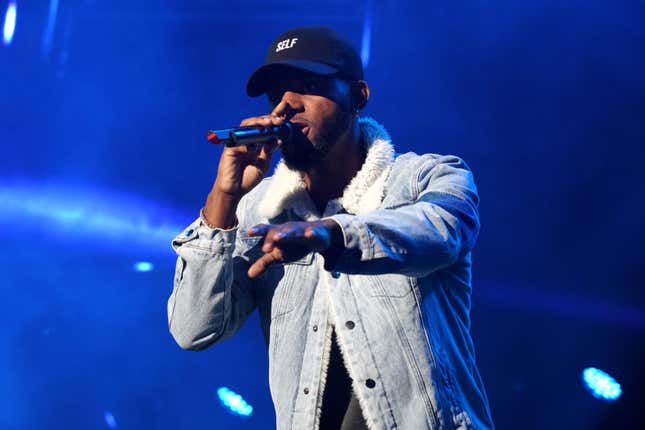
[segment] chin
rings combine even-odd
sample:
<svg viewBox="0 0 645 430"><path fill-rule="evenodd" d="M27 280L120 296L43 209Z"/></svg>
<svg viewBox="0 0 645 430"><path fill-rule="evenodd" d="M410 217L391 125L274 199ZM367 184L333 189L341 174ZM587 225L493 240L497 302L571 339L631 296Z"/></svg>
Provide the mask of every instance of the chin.
<svg viewBox="0 0 645 430"><path fill-rule="evenodd" d="M310 142L306 143L302 142L303 143L294 143L282 148L282 157L287 167L301 171L307 171L311 166L312 162L311 155L314 151L313 146Z"/></svg>
<svg viewBox="0 0 645 430"><path fill-rule="evenodd" d="M308 159L288 158L283 156L284 163L290 169L302 172L306 172L311 169L313 165L313 161Z"/></svg>

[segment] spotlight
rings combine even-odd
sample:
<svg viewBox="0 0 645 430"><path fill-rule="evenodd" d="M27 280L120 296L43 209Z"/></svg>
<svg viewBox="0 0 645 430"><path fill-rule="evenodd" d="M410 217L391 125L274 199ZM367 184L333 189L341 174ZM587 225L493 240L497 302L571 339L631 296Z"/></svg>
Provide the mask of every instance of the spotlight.
<svg viewBox="0 0 645 430"><path fill-rule="evenodd" d="M140 262L135 263L133 267L135 271L140 272L150 272L154 269L154 265L152 263L144 261L140 261Z"/></svg>
<svg viewBox="0 0 645 430"><path fill-rule="evenodd" d="M601 400L608 401L615 401L621 396L622 392L621 386L615 379L605 372L596 368L591 367L583 370L582 374L582 378L586 388L593 396Z"/></svg>
<svg viewBox="0 0 645 430"><path fill-rule="evenodd" d="M59 0L50 0L49 5L49 9L46 26L43 34L42 43L42 53L45 60L49 57L52 45L56 23L58 11Z"/></svg>
<svg viewBox="0 0 645 430"><path fill-rule="evenodd" d="M107 411L104 414L104 419L107 425L110 429L114 429L117 428L117 424L115 418L111 412Z"/></svg>
<svg viewBox="0 0 645 430"><path fill-rule="evenodd" d="M15 0L10 1L5 14L3 30L3 44L6 46L10 45L12 41L15 29L17 12L17 8Z"/></svg>
<svg viewBox="0 0 645 430"><path fill-rule="evenodd" d="M0 177L0 232L10 228L15 230L19 228L33 230L34 219L39 219L38 224L47 225L43 233L65 240L93 237L91 244L93 248L104 248L119 245L119 253L123 253L123 242L127 241L129 251L139 246L145 248L140 255L146 255L163 250L166 255L168 244L173 237L185 227L184 221L191 217L180 213L176 209L149 201L144 200L134 195L129 195L91 187L80 187L62 183L51 182L47 183L32 181L9 181Z"/></svg>
<svg viewBox="0 0 645 430"><path fill-rule="evenodd" d="M363 67L366 68L369 64L371 44L371 29L372 23L371 10L372 6L371 4L371 0L367 0L365 7L365 13L363 25L363 29L361 47L361 59Z"/></svg>
<svg viewBox="0 0 645 430"><path fill-rule="evenodd" d="M221 403L230 413L244 417L247 417L251 415L254 408L248 404L239 394L237 394L226 387L220 387L217 391L218 396Z"/></svg>

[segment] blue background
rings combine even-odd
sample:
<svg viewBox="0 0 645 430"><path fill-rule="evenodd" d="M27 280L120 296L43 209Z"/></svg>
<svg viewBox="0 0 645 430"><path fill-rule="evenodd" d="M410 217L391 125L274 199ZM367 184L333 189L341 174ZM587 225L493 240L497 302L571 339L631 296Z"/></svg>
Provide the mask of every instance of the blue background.
<svg viewBox="0 0 645 430"><path fill-rule="evenodd" d="M276 35L293 26L320 24L333 26L370 57L364 73L373 93L365 112L386 125L399 152L453 153L465 159L474 172L480 193L482 230L474 253L472 330L495 421L499 428L552 429L636 428L645 418L641 394L645 377L642 362L645 340L644 256L645 183L642 178L645 126L644 3L637 1L335 1L287 0L273 4L262 1L19 1L13 43L0 47L0 142L3 160L0 175L0 255L2 307L0 314L0 429L102 429L273 428L274 418L268 387L266 353L255 314L236 337L200 353L180 351L168 333L165 312L175 265L169 240L196 217L215 178L219 150L205 141L206 129L233 126L245 117L267 112L266 99L250 99L243 93L247 77L263 60L266 47ZM623 397L609 404L591 397L582 384L581 371L589 365L607 370L622 384ZM224 385L243 395L255 412L245 419L229 414L217 401L216 389ZM132 265L141 259L155 264L153 272L137 273ZM9 2L0 0L2 18Z"/></svg>

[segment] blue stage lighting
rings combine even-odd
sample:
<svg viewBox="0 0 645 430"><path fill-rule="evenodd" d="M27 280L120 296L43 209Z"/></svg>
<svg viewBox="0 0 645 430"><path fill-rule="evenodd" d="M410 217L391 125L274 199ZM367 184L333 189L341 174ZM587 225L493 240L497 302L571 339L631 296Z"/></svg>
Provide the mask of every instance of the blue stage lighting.
<svg viewBox="0 0 645 430"><path fill-rule="evenodd" d="M44 59L48 59L51 48L55 29L59 2L58 0L50 0L49 7L49 11L46 25L45 30L43 34L42 47L42 52Z"/></svg>
<svg viewBox="0 0 645 430"><path fill-rule="evenodd" d="M583 370L582 377L585 386L593 396L599 399L607 401L615 401L621 396L622 392L620 384L612 377L602 370L591 367Z"/></svg>
<svg viewBox="0 0 645 430"><path fill-rule="evenodd" d="M115 418L111 412L107 411L104 414L104 418L107 425L110 429L114 429L117 428L117 424Z"/></svg>
<svg viewBox="0 0 645 430"><path fill-rule="evenodd" d="M132 250L137 246L146 250L148 256L153 250L166 253L171 239L180 232L193 215L180 215L175 209L131 195L93 188L85 186L81 187L58 183L39 183L28 181L9 181L5 183L0 179L0 228L5 224L15 229L23 228L32 232L35 226L46 226L45 233L55 235L61 240L76 238L89 239L91 244L96 247L118 246L119 250Z"/></svg>
<svg viewBox="0 0 645 430"><path fill-rule="evenodd" d="M252 415L253 407L248 404L239 394L237 394L226 387L220 387L217 391L218 396L221 403L227 410L233 414L245 417Z"/></svg>
<svg viewBox="0 0 645 430"><path fill-rule="evenodd" d="M8 46L12 41L15 29L17 13L16 1L10 1L5 14L3 30L3 45Z"/></svg>
<svg viewBox="0 0 645 430"><path fill-rule="evenodd" d="M372 1L368 0L365 5L365 13L363 29L361 47L361 59L363 67L366 68L369 63L371 46L371 27L372 23L371 14L371 2Z"/></svg>
<svg viewBox="0 0 645 430"><path fill-rule="evenodd" d="M134 264L134 270L138 272L150 272L154 269L154 265L152 263L144 261L141 261Z"/></svg>

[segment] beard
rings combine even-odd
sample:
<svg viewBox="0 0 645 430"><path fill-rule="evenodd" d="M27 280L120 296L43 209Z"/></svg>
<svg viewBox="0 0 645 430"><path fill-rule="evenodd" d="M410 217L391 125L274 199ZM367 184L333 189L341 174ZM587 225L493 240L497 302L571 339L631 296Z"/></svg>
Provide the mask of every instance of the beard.
<svg viewBox="0 0 645 430"><path fill-rule="evenodd" d="M352 120L352 114L350 110L344 106L341 106L332 117L326 118L318 128L318 133L309 138L298 130L294 130L294 133L290 142L282 146L281 150L285 164L290 168L300 171L308 171L315 167L320 161L325 160L332 148L349 128ZM310 126L310 135L312 130Z"/></svg>

